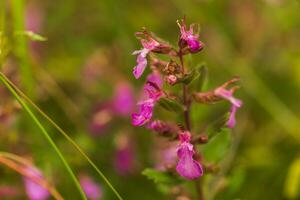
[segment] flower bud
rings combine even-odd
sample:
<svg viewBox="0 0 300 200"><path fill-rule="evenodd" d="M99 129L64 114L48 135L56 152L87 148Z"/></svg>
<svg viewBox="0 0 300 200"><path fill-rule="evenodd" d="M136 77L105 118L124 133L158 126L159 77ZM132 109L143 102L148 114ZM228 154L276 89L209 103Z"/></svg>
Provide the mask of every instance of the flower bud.
<svg viewBox="0 0 300 200"><path fill-rule="evenodd" d="M176 84L177 80L177 77L174 75L168 75L166 78L167 83L171 85L172 85Z"/></svg>

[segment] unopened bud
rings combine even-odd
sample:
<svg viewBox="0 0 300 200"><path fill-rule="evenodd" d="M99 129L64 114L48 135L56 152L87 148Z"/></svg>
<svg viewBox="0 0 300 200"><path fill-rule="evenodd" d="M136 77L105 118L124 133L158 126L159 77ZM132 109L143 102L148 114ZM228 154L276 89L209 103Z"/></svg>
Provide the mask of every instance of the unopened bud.
<svg viewBox="0 0 300 200"><path fill-rule="evenodd" d="M177 81L177 77L174 75L168 75L166 78L167 83L171 85L174 85Z"/></svg>

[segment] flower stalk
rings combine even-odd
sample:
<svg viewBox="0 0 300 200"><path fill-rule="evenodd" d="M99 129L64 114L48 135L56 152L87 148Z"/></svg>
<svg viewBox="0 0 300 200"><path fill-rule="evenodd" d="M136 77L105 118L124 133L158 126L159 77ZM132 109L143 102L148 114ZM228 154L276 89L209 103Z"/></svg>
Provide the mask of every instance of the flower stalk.
<svg viewBox="0 0 300 200"><path fill-rule="evenodd" d="M191 86L192 82L203 83L203 68L188 70L191 68L185 66L184 60L184 56L188 54L194 54L201 51L205 45L199 39L198 26L194 23L187 28L185 19L176 22L180 29L180 35L178 43L178 50L159 38L148 32L138 33L139 36L144 34L143 39L139 38L143 48L133 53L137 55L137 65L134 67L133 74L137 79L142 76L148 63L148 59L150 59L152 74L148 76L147 81L144 87L144 93L143 100L138 103L140 109L139 113L132 114L132 123L135 127L144 125L161 136L169 138L169 142L177 141L177 147L176 152L177 156L177 160L176 166L165 168L171 172L175 168L177 173L186 180L195 180L195 187L197 194L199 200L204 200L205 196L203 192L203 181L202 177L204 173L212 173L213 171L206 168L207 164L203 160L202 153L197 151L196 145L208 143L210 138L207 134L198 135L193 132L191 120L191 107L192 103L213 104L225 99L232 104L226 124L227 127L232 128L235 126L236 122L235 116L238 108L242 107L242 101L234 97L233 94L239 88L236 86L229 88L229 86L238 82L239 78L234 78L226 82L222 85L212 90L205 92L200 92ZM183 121L178 124L161 120L154 120L151 118L156 117L154 108L157 104L169 111L173 111L177 114L183 115ZM164 83L173 86L179 83L182 84L181 92L167 91L163 89ZM162 60L152 54L166 54L170 61ZM175 60L179 60L178 64Z"/></svg>

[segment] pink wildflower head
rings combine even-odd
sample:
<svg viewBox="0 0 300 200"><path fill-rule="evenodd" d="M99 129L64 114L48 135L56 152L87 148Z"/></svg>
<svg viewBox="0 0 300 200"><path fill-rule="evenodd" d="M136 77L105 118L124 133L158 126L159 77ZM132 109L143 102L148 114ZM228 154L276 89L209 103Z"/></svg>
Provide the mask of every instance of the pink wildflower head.
<svg viewBox="0 0 300 200"><path fill-rule="evenodd" d="M203 49L203 43L197 39L199 38L199 33L194 33L194 30L195 24L191 24L188 31L185 22L185 20L182 20L181 23L177 22L179 26L181 35L180 39L180 43L179 43L181 47L185 47L186 45L189 47L189 51L192 53L195 53Z"/></svg>
<svg viewBox="0 0 300 200"><path fill-rule="evenodd" d="M82 186L83 190L87 197L91 200L100 200L103 194L101 187L95 182L93 181L91 177L87 176L81 176L80 179L80 185Z"/></svg>
<svg viewBox="0 0 300 200"><path fill-rule="evenodd" d="M127 83L122 82L122 83L117 84L115 91L115 96L114 96L112 105L114 113L120 115L125 116L129 114L133 109L134 103L134 96L132 86Z"/></svg>
<svg viewBox="0 0 300 200"><path fill-rule="evenodd" d="M143 73L147 65L147 58L146 58L148 53L153 50L153 49L159 45L159 44L157 41L150 37L148 37L148 40L144 39L141 39L141 43L143 47L143 49L134 51L132 54L134 55L138 55L137 58L137 64L134 68L133 71L133 75L134 75L136 79L140 78L140 77Z"/></svg>
<svg viewBox="0 0 300 200"><path fill-rule="evenodd" d="M139 102L138 105L140 105L140 113L136 113L132 114L132 121L133 125L137 126L141 126L145 124L152 118L154 105L157 100L162 96L161 85L162 87L162 80L159 73L154 72L147 77L147 82L144 87L144 90L146 94L147 95L146 100Z"/></svg>
<svg viewBox="0 0 300 200"><path fill-rule="evenodd" d="M140 107L140 113L133 113L132 116L132 124L135 126L141 126L147 123L151 118L153 113L154 101L152 99L148 99L150 100L143 101L139 103Z"/></svg>
<svg viewBox="0 0 300 200"><path fill-rule="evenodd" d="M27 195L30 200L43 200L48 199L48 198L50 195L50 193L44 188L38 184L28 177L24 177L25 188L26 192ZM31 168L27 168L26 171L29 175L37 179L42 179L43 177L41 172L37 169L33 167L29 167Z"/></svg>
<svg viewBox="0 0 300 200"><path fill-rule="evenodd" d="M176 171L183 177L189 179L195 179L203 175L203 171L202 167L199 162L193 159L194 152L193 147L193 146L190 142L191 138L190 133L187 131L184 132L179 134L179 137L180 143L177 149L177 155L179 159L176 167Z"/></svg>

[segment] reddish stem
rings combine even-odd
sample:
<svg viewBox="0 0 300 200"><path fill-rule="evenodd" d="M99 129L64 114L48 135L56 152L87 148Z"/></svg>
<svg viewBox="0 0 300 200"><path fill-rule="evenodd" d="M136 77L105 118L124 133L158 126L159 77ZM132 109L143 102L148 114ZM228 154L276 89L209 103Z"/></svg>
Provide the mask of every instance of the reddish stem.
<svg viewBox="0 0 300 200"><path fill-rule="evenodd" d="M188 84L187 86L184 82L183 84L183 94L184 112L184 117L186 129L189 131L191 131L190 110L191 102L190 102L188 90ZM199 200L204 200L204 197L202 187L200 180L196 180L195 182L195 186L198 197ZM181 49L178 53L178 56L180 60L181 65L182 75L184 76L186 72L185 71L184 63L183 59L183 55L181 51Z"/></svg>

